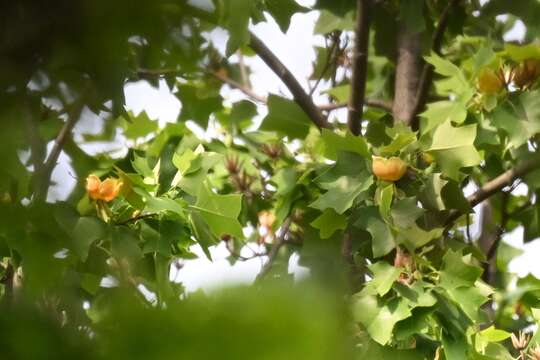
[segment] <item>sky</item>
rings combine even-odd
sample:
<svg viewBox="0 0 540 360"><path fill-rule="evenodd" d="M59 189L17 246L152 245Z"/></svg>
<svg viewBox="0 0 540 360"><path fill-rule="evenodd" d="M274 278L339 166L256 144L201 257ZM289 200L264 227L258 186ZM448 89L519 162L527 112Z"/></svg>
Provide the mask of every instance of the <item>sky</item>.
<svg viewBox="0 0 540 360"><path fill-rule="evenodd" d="M251 26L251 30L276 54L306 88L315 54L312 46L325 44L321 36L313 36L313 28L318 15L317 11L293 16L289 30L286 34L282 33L276 23L270 17L267 22ZM198 255L200 259L184 261L179 271L174 265L171 269L171 280L182 282L188 291L208 290L234 283L248 283L254 280L265 259L261 258L238 262L232 267L226 258L229 254L223 243L211 248L213 261L207 260L199 246L194 246L192 250ZM163 82L157 90L143 81L130 83L125 86L126 108L136 113L146 111L150 117L158 120L162 126L165 122L175 122L180 111L181 104ZM536 241L523 245L521 239L522 229L518 229L505 237L505 241L525 250L524 254L510 264L510 270L524 277L530 270L535 276L540 277L540 264L537 260L537 255L540 251L540 242ZM252 71L250 79L253 85L253 90L260 95L272 93L291 95L287 89L273 72L257 57L245 58ZM62 154L59 160L60 165L53 172L53 181L57 182L49 194L50 200L66 198L75 184L68 157ZM101 125L94 114L87 112L75 130L75 134L92 132L99 133ZM126 140L119 133L113 144L99 144L85 145L84 150L90 153L97 153L107 147L117 147L120 154L126 149ZM223 54L228 36L224 30L216 30L207 36ZM295 274L295 278L305 276L309 270L298 266L298 255L292 255L289 265L289 271ZM524 24L519 21L505 36L506 41L523 39ZM233 102L246 97L241 92L225 86L221 93L227 101ZM204 135L203 130L192 124L187 124L198 134ZM201 6L208 6L207 0L191 1ZM261 119L266 113L266 108L262 105L259 109ZM248 257L251 253L250 249L244 248L241 254ZM308 6L314 3L310 0L305 0L298 3ZM315 97L315 102L324 103L323 99ZM473 235L477 232L477 227L472 226ZM472 192L475 188L469 187L465 192Z"/></svg>

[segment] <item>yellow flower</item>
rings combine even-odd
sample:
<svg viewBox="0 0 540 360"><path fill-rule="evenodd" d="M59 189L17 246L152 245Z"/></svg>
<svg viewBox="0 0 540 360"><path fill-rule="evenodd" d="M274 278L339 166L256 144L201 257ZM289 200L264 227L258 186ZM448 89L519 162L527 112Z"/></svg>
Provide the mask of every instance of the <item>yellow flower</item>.
<svg viewBox="0 0 540 360"><path fill-rule="evenodd" d="M499 77L493 69L487 68L483 68L477 78L477 86L479 91L486 94L495 94L502 90L504 86L503 80Z"/></svg>
<svg viewBox="0 0 540 360"><path fill-rule="evenodd" d="M407 164L401 159L397 157L386 158L375 156L373 156L372 170L375 176L379 179L393 182L398 180L403 177L406 172L407 168Z"/></svg>
<svg viewBox="0 0 540 360"><path fill-rule="evenodd" d="M120 191L122 186L122 182L118 179L114 178L107 178L102 182L98 177L94 175L89 175L86 180L86 189L91 199L96 200L102 200L108 202L112 200L117 197Z"/></svg>

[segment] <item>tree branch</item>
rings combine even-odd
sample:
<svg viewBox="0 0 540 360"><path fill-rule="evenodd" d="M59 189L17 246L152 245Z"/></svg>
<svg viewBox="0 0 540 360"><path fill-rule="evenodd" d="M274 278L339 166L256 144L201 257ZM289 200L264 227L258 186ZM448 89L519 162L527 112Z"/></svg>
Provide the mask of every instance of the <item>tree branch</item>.
<svg viewBox="0 0 540 360"><path fill-rule="evenodd" d="M50 182L52 173L57 164L58 159L66 142L79 118L83 109L84 105L83 101L80 99L73 103L71 108L68 112L68 117L66 121L57 136L50 154L41 168L41 171L39 175L39 183L35 195L35 199L38 201L45 201L50 184Z"/></svg>
<svg viewBox="0 0 540 360"><path fill-rule="evenodd" d="M357 0L356 22L355 29L355 44L353 54L351 84L351 90L348 108L348 127L354 135L360 135L361 131L361 120L363 111L367 73L367 66L369 38L370 16L371 0Z"/></svg>
<svg viewBox="0 0 540 360"><path fill-rule="evenodd" d="M323 115L319 108L313 103L312 99L304 90L298 81L294 76L277 57L255 34L251 33L250 36L251 37L249 45L257 54L283 82L291 92L296 102L304 111L318 128L326 128L329 126L327 120Z"/></svg>
<svg viewBox="0 0 540 360"><path fill-rule="evenodd" d="M423 68L418 85L414 109L414 117L424 108L432 81L433 73L433 65L426 63ZM442 42L448 23L449 16L451 11L454 6L457 6L460 0L450 0L448 4L442 12L436 29L432 37L432 49L437 55L441 55L441 50Z"/></svg>
<svg viewBox="0 0 540 360"><path fill-rule="evenodd" d="M268 259L262 268L255 281L257 282L262 280L270 271L277 256L279 251L286 241L286 237L289 231L290 226L292 222L292 220L289 216L283 223L280 229L280 235L276 238L272 248L268 254Z"/></svg>
<svg viewBox="0 0 540 360"><path fill-rule="evenodd" d="M524 161L516 165L514 168L510 169L497 177L489 181L474 193L467 198L467 199L472 208L500 191L505 187L511 185L515 180L524 176L540 167L540 154L536 154L533 158ZM458 210L451 212L446 222L448 226L463 214Z"/></svg>

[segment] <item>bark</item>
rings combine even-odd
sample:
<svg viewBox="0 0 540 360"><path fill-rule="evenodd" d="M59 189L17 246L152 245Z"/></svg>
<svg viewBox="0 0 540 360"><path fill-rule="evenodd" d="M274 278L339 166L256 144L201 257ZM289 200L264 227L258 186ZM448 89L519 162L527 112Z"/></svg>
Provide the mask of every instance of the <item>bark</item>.
<svg viewBox="0 0 540 360"><path fill-rule="evenodd" d="M401 23L398 38L398 51L396 67L395 86L393 108L393 116L395 122L402 122L410 126L415 116L416 100L418 86L421 73L421 67L422 63L421 58L422 50L421 33L412 33L403 22Z"/></svg>

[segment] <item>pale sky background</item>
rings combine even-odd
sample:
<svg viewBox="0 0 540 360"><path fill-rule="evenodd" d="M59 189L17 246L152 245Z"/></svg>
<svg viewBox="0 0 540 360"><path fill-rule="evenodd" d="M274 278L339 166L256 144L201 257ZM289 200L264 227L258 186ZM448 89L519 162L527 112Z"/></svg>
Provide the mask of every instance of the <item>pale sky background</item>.
<svg viewBox="0 0 540 360"><path fill-rule="evenodd" d="M251 26L251 30L264 41L307 89L307 79L310 75L315 55L312 45L324 45L323 37L313 35L313 28L319 12L314 11L306 14L297 14L292 18L291 25L286 35L282 33L272 18L268 17L268 22ZM208 261L198 246L193 247L193 251L199 255L200 259L185 261L180 272L173 266L171 272L171 280L182 282L189 292L199 289L207 290L233 283L248 283L254 280L260 269L264 259L257 258L230 266L226 258L229 254L223 243L211 249L214 261ZM136 113L146 111L151 118L158 119L161 125L167 122L176 122L181 106L177 98L171 93L162 81L158 90L141 81L125 85L126 108ZM518 229L503 239L517 247L525 249L525 253L511 263L510 270L524 277L530 270L535 276L540 277L540 264L537 260L540 250L540 241L535 241L522 245L522 229ZM244 59L252 70L251 79L254 91L260 95L271 93L290 95L289 91L265 64L257 57ZM48 196L51 200L65 198L71 191L75 183L68 157L62 154L59 160L60 164L53 173L53 180L59 184L52 188ZM99 132L100 124L95 115L88 112L75 130L76 138L78 133ZM96 153L105 147L118 149L119 154L126 151L126 139L119 133L114 144L93 144L82 147L89 153ZM225 30L217 30L208 35L220 51L224 53L227 36ZM524 24L519 20L512 30L505 35L505 41L522 40L524 33ZM291 258L288 269L298 277L304 276L308 270L298 266L298 257L295 253ZM246 97L237 90L224 87L222 94L227 101L236 101ZM189 126L199 135L205 133L192 122ZM309 6L313 4L313 0L298 0L301 5ZM259 106L260 119L266 114L266 107ZM251 253L249 249L244 248L241 254L248 257ZM324 103L325 98L315 98L315 102ZM342 117L344 112L335 112L334 116ZM208 3L207 0L193 1L193 3ZM472 230L473 234L477 233L477 227L473 226ZM469 187L468 192L475 190Z"/></svg>

